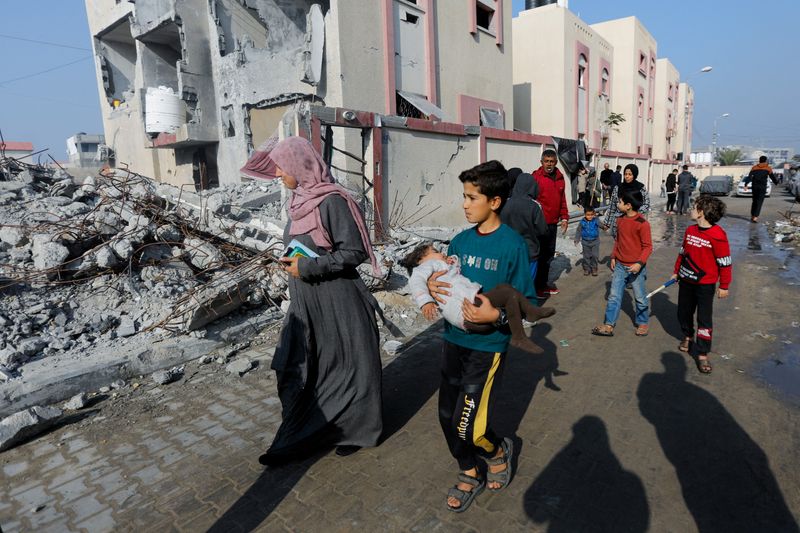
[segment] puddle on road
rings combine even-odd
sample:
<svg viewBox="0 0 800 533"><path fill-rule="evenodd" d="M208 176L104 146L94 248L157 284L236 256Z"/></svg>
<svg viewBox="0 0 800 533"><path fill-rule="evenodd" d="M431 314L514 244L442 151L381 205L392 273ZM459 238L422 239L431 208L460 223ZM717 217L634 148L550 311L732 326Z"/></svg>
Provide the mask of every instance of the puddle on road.
<svg viewBox="0 0 800 533"><path fill-rule="evenodd" d="M756 376L784 394L795 403L800 404L800 353L799 344L795 343L784 346L768 359L755 364Z"/></svg>
<svg viewBox="0 0 800 533"><path fill-rule="evenodd" d="M736 276L737 263L742 264L750 257L747 267L763 271L763 275L769 276L777 275L777 279L789 285L800 286L800 257L793 247L785 247L774 243L765 224L751 224L747 218L733 215L724 217L722 224L728 236L734 258L734 281ZM788 330L773 332L777 337L775 351L767 359L757 362L754 366L754 375L769 386L783 393L788 400L800 404L800 330L790 327L791 320L800 320L800 315L786 318ZM653 242L679 247L687 226L693 223L689 216L667 215L662 212L655 212L649 218L652 230ZM766 258L773 259L781 265L780 269L762 264ZM784 344L782 340L791 340L793 344Z"/></svg>

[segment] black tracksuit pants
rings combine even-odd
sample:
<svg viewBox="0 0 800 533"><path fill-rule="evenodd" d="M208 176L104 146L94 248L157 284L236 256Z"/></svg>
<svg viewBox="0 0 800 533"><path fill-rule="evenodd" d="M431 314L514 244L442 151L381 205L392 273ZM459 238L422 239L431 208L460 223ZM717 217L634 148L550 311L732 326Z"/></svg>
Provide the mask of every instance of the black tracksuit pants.
<svg viewBox="0 0 800 533"><path fill-rule="evenodd" d="M677 317L683 334L685 338L695 338L695 312L696 314L696 339L692 348L692 355L707 354L711 351L713 324L712 318L714 297L716 292L716 284L697 284L680 280L679 289Z"/></svg>
<svg viewBox="0 0 800 533"><path fill-rule="evenodd" d="M443 346L442 365L442 377L439 392L439 420L450 451L458 463L460 470L465 471L478 466L478 456L492 457L503 440L493 432L491 425L493 406L505 361L505 353L495 353L478 351L456 345L446 341Z"/></svg>
<svg viewBox="0 0 800 533"><path fill-rule="evenodd" d="M763 187L759 186L753 186L752 189L751 217L756 217L760 216L760 214L764 200L766 196L766 186Z"/></svg>
<svg viewBox="0 0 800 533"><path fill-rule="evenodd" d="M543 291L547 288L550 268L550 261L554 258L556 250L557 238L558 224L548 224L546 233L539 236L540 249L536 276L534 280L534 286L537 291Z"/></svg>

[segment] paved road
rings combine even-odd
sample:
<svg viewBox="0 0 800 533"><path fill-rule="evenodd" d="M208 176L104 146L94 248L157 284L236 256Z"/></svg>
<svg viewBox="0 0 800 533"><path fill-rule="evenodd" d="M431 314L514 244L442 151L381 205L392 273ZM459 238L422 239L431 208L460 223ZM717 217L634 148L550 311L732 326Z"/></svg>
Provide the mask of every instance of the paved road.
<svg viewBox="0 0 800 533"><path fill-rule="evenodd" d="M455 480L456 464L449 456L436 419L437 356L440 344L436 324L414 336L396 357L386 357L384 379L387 437L383 445L343 459L327 452L304 462L266 471L255 461L271 439L281 416L273 379L265 367L237 379L215 365L190 365L183 381L159 388L147 382L100 401L53 431L0 456L0 523L3 531L403 531L796 531L800 513L800 482L796 459L800 443L800 398L791 394L800 374L793 347L800 343L800 328L793 328L800 281L797 257L773 247L764 226L747 224L748 200L729 199L732 215L723 221L734 245L735 270L731 298L716 305L714 374L699 376L690 360L677 351L676 290L655 297L650 337L634 337L630 298L626 298L615 338L589 336L590 327L601 321L609 276L586 277L573 264L559 276L562 293L550 300L559 312L550 323L534 327L534 338L547 349L543 358L510 353L498 406L501 430L515 437L520 452L512 485L502 493L483 493L468 512L454 515L444 508L445 491ZM657 248L648 267L651 288L668 277L687 218L652 216ZM766 203L768 220L790 205L777 196ZM610 251L610 241L603 237L602 256Z"/></svg>

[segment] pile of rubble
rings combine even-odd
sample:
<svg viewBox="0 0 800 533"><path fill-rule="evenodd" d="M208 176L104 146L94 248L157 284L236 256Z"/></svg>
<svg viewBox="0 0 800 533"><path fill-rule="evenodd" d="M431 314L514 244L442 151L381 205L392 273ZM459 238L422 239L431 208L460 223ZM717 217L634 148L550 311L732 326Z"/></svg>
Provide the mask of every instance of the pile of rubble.
<svg viewBox="0 0 800 533"><path fill-rule="evenodd" d="M18 165L13 173L7 164L0 185L0 383L22 375L26 363L55 355L84 358L95 346L109 351L134 340L151 343L153 338L188 333L202 338L206 325L233 312L268 307L276 320L288 303L286 276L275 260L283 253L281 216L282 202L280 182L248 183L199 193L157 182L128 171L105 172L98 176L75 179L64 172ZM390 278L392 261L404 253L406 246L375 250L387 276L376 280L366 264L361 271L372 290L383 288L393 279L401 286L405 278Z"/></svg>
<svg viewBox="0 0 800 533"><path fill-rule="evenodd" d="M775 234L773 238L775 243L787 243L800 244L800 213L796 214L786 213L783 219L775 221L771 226L770 230Z"/></svg>

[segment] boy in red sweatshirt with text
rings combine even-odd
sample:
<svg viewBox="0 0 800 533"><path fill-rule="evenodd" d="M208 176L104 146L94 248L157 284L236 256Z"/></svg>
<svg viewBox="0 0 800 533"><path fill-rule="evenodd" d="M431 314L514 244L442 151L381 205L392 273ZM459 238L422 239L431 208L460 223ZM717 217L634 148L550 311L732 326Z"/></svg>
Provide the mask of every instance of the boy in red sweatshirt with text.
<svg viewBox="0 0 800 533"><path fill-rule="evenodd" d="M698 223L687 228L681 249L675 263L673 279L680 279L677 316L684 337L678 348L682 351L690 353L695 359L698 370L702 373L711 373L712 367L708 359L711 348L713 327L712 322L713 302L715 291L720 299L727 298L730 284L732 280L732 263L729 243L725 231L716 224L726 213L726 205L720 199L707 195L701 195L695 202L689 214ZM695 311L697 316L696 340L692 342L695 335L694 320Z"/></svg>

